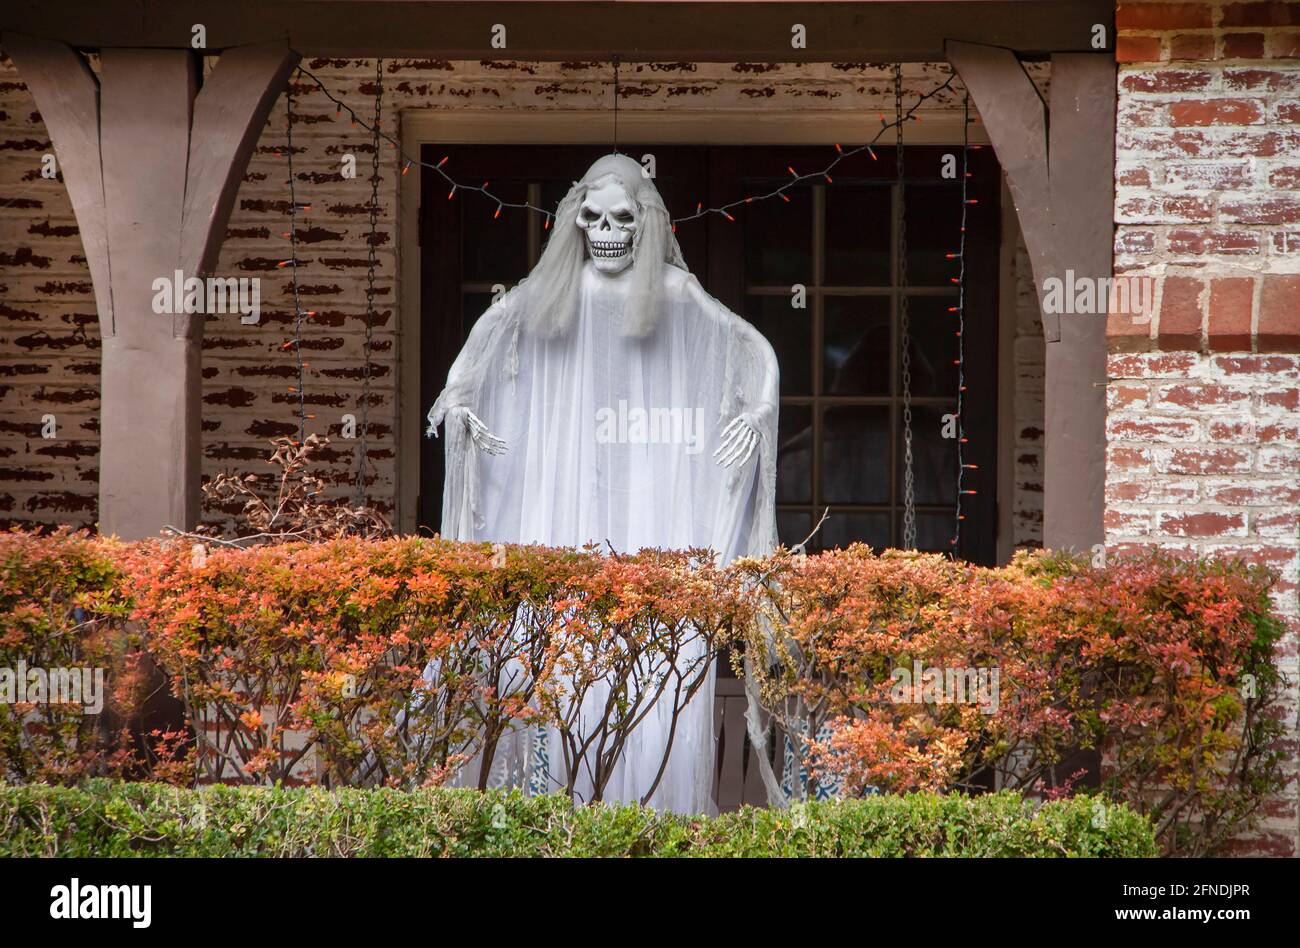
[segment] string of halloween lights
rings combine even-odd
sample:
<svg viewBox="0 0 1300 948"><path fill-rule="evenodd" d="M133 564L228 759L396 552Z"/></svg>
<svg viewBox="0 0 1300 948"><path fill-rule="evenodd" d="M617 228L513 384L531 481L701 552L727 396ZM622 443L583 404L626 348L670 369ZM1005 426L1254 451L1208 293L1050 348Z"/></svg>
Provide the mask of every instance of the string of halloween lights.
<svg viewBox="0 0 1300 948"><path fill-rule="evenodd" d="M395 139L382 131L378 90L374 125L364 121L344 100L333 94L319 77L300 66L297 71L311 81L336 107L336 115L347 111L352 125L370 130L374 144L372 159L372 235L367 293L366 360L364 382L362 434L357 475L358 503L362 502L370 365L369 350L373 321L374 216L377 200L379 141L385 141L399 154L403 176L416 166L437 172L451 188L447 199L453 199L458 191L478 193L495 204L494 218L499 218L505 208L542 213L547 230L556 214L529 202L505 201L491 192L488 180L477 186L459 183L444 169L448 156L435 164L407 156ZM716 214L734 222L731 211L744 205L777 198L790 201L786 192L807 181L822 179L831 184L833 171L843 161L866 151L874 161L877 157L872 147L891 127L897 131L900 173L902 161L901 129L904 122L921 119L914 114L926 101L952 88L956 73L920 96L906 109L902 109L901 70L895 67L895 119L890 121L881 113L881 126L867 143L846 149L836 143L834 157L822 170L801 174L789 166L791 178L767 193L748 196L717 207L705 208L701 202L693 213L672 220L674 232L678 224ZM959 249L947 256L958 261L960 273L953 279L958 288L957 305L949 308L957 320L958 355L954 361L958 368L957 419L957 493L953 536L950 542L956 554L961 532L963 497L978 491L964 487L965 472L978 467L965 461L963 446L969 442L964 429L964 406L966 389L964 348L965 262L967 212L972 200L968 197L970 104L968 93L963 100L963 134L961 180L961 214ZM301 359L301 320L316 313L302 310L297 275L296 242L296 211L311 208L297 203L292 172L292 90L287 95L291 214L289 237L294 254L280 266L292 265L295 312L295 338L284 345L295 350L298 370L298 386L289 390L299 396L300 439L305 436L306 411L303 390L303 372L308 364ZM617 115L619 90L618 57L614 57L615 150L617 146ZM905 546L915 548L915 521L905 525ZM377 91L383 78L376 78Z"/></svg>
<svg viewBox="0 0 1300 948"><path fill-rule="evenodd" d="M730 221L736 220L731 211L744 205L777 198L790 201L787 192L805 182L821 179L831 183L833 171L840 163L864 152L876 159L873 147L888 130L906 121L920 121L920 117L914 114L925 102L951 88L957 77L950 72L946 80L920 95L909 107L891 121L881 114L880 127L867 143L847 148L836 144L834 157L823 169L809 173L800 173L790 166L791 178L767 193L752 195L715 207L705 207L700 202L694 212L672 219L674 231L679 224L717 214ZM396 140L386 133L380 132L380 138L398 153L404 176L413 167L425 168L438 174L449 187L448 200L461 192L480 194L496 206L492 218L499 218L504 211L515 209L529 211L544 215L544 230L549 228L555 217L554 212L525 201L509 201L499 197L490 190L490 180L476 186L456 181L444 168L450 156L445 156L435 163L408 156ZM317 86L336 107L336 114L348 113L352 124L374 132L374 127L361 118L343 99L333 93L318 76L299 65L297 72Z"/></svg>
<svg viewBox="0 0 1300 948"><path fill-rule="evenodd" d="M965 395L967 388L965 373L964 333L965 329L964 316L966 282L966 263L967 213L972 201L969 197L968 188L971 173L969 169L970 141L969 137L970 115L970 95L966 93L963 104L963 133L961 179L961 208L959 246L955 254L960 266L956 279L958 290L957 306L953 308L956 321L958 384L956 413L957 427L957 464L956 503L953 536L950 541L954 555L958 552L962 523L966 518L962 511L962 497L976 494L977 490L964 488L964 475L967 470L977 470L977 465L965 462L964 447L968 441L965 431L964 420Z"/></svg>
<svg viewBox="0 0 1300 948"><path fill-rule="evenodd" d="M363 347L363 372L356 465L355 488L355 503L357 507L365 506L368 459L368 422L371 394L373 335L376 314L375 309L379 203L380 163L379 155L381 138L383 85L382 80L382 59L376 59L375 78L374 128L372 132L371 181L371 193L369 209L368 255L366 291L366 308Z"/></svg>

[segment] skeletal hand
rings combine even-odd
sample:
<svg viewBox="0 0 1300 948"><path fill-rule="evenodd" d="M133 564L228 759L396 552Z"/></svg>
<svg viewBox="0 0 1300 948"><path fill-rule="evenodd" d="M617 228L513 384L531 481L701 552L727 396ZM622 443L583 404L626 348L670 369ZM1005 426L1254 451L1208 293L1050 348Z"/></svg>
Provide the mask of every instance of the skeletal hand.
<svg viewBox="0 0 1300 948"><path fill-rule="evenodd" d="M488 454L497 455L503 454L508 448L505 441L493 435L482 420L477 417L471 410L465 407L454 407L448 413L447 424L461 423L466 427L475 445Z"/></svg>
<svg viewBox="0 0 1300 948"><path fill-rule="evenodd" d="M727 469L738 462L742 467L755 450L760 438L758 429L748 415L740 415L733 419L722 431L720 444L713 454L717 463Z"/></svg>

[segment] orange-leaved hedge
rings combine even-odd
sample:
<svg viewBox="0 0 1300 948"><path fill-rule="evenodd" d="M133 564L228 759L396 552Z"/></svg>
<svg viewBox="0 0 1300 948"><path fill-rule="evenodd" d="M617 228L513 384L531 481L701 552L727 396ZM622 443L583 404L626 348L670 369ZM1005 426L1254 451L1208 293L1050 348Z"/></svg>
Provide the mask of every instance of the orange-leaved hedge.
<svg viewBox="0 0 1300 948"><path fill-rule="evenodd" d="M851 792L1009 788L1048 798L1071 793L1079 773L1062 773L1062 762L1081 749L1100 757L1102 786L1108 794L1151 816L1167 851L1191 855L1219 848L1254 817L1269 796L1281 789L1282 680L1273 658L1285 626L1269 607L1270 573L1241 563L1176 558L1158 551L1094 567L1084 558L1040 553L1021 554L1005 568L982 568L940 557L870 550L857 546L806 557L781 555L735 564L759 591L761 620L747 627L747 655L766 652L766 662L745 662L751 688L784 726L812 784L840 782Z"/></svg>
<svg viewBox="0 0 1300 948"><path fill-rule="evenodd" d="M1284 626L1269 609L1270 574L1244 564L1176 559L1156 553L1097 566L1069 556L1027 553L1001 569L975 567L937 556L872 551L860 546L808 556L780 552L719 568L702 552L645 551L637 555L407 538L274 544L244 549L170 539L127 544L61 531L46 537L0 534L0 670L17 662L108 667L117 721L127 718L141 691L131 672L142 655L163 669L193 728L194 742L179 748L173 735L152 734L161 753L124 762L107 729L64 707L56 727L43 707L0 705L0 772L6 780L74 783L88 775L139 773L176 782L291 783L410 787L442 783L459 769L468 783L486 787L521 725L543 722L553 729L552 770L570 783L546 788L598 800L621 749L648 714L674 714L697 692L727 645L755 702L781 726L810 786L833 781L847 792L1014 788L1036 797L1063 796L1080 789L1061 764L1081 749L1101 754L1104 792L1151 816L1169 853L1211 852L1241 830L1280 786L1280 681L1273 655ZM779 767L784 739L765 743ZM774 772L769 794L784 802Z"/></svg>

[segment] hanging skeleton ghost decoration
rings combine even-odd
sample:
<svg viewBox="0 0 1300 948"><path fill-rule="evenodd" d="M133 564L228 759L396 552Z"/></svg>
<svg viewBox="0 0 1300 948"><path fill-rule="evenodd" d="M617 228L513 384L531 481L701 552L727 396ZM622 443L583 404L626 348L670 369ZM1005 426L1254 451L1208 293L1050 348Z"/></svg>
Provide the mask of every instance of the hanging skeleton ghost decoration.
<svg viewBox="0 0 1300 948"><path fill-rule="evenodd" d="M706 293L686 267L658 190L639 164L624 155L599 158L560 203L550 238L533 272L479 318L428 416L430 436L445 421L446 477L441 532L448 538L572 546L595 542L621 552L647 548L713 548L723 560L765 553L777 543L774 512L778 381L775 353L759 332ZM708 810L712 753L712 678L679 719L668 767L651 804L684 812ZM637 799L638 760L628 759L626 787L610 784L605 799ZM641 739L653 752L654 735Z"/></svg>
<svg viewBox="0 0 1300 948"><path fill-rule="evenodd" d="M579 209L576 224L585 233L589 257L596 269L605 274L619 274L632 263L632 250L637 227L637 208L632 198L617 180L610 179L603 184L589 190Z"/></svg>

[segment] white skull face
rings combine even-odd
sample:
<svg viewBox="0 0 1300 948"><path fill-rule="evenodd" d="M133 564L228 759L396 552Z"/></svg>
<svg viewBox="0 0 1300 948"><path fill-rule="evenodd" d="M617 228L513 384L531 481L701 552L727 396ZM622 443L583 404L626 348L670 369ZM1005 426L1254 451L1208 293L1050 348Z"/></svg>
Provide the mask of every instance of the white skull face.
<svg viewBox="0 0 1300 948"><path fill-rule="evenodd" d="M577 216L577 226L584 231L590 258L598 271L605 274L617 274L626 269L632 262L633 241L637 226L637 207L624 188L614 180L590 188Z"/></svg>

